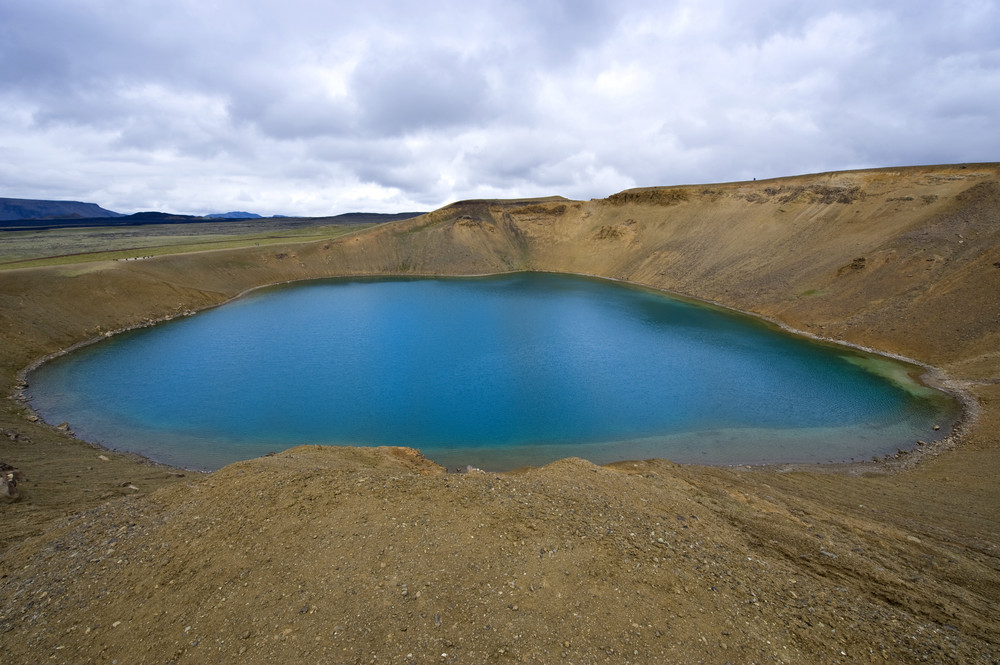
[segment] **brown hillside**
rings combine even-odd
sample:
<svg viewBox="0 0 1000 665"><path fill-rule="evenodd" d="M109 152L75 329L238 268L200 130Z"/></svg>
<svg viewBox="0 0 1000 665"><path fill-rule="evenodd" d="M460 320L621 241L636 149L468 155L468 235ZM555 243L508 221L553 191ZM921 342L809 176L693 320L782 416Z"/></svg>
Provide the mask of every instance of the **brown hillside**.
<svg viewBox="0 0 1000 665"><path fill-rule="evenodd" d="M946 447L877 464L811 469L738 469L680 466L662 460L600 467L575 459L520 473L450 474L407 449L335 449L306 446L204 475L160 467L93 447L35 421L15 398L0 408L0 459L26 473L19 499L2 505L0 636L12 662L562 662L585 663L720 662L996 662L1000 657L1000 496L994 483L1000 463L1000 164L970 164L843 172L752 182L629 190L602 200L471 201L328 241L0 272L0 386L16 398L22 369L45 356L95 337L222 303L249 289L278 282L353 274L478 274L517 270L563 271L622 279L752 312L804 332L911 358L935 368L937 379L964 391L969 405L963 429Z"/></svg>

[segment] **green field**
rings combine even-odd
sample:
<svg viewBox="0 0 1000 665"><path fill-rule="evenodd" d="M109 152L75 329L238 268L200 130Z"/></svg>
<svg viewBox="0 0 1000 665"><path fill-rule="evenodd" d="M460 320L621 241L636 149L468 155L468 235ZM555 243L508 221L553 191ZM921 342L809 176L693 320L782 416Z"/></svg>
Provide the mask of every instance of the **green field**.
<svg viewBox="0 0 1000 665"><path fill-rule="evenodd" d="M359 231L375 225L370 223L330 224L321 219L305 220L266 219L234 221L54 229L46 230L6 231L0 233L0 270L95 261L130 259L167 254L325 239Z"/></svg>

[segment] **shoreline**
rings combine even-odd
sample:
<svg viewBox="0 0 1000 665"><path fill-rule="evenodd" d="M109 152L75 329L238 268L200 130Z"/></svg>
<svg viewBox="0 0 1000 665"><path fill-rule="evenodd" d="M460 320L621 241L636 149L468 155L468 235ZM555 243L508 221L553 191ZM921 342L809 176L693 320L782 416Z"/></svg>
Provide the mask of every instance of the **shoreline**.
<svg viewBox="0 0 1000 665"><path fill-rule="evenodd" d="M743 464L677 463L686 466L704 466L737 470L775 471L781 473L792 471L810 471L822 473L837 473L853 476L869 473L899 473L910 469L959 445L978 420L980 405L971 392L960 387L939 368L908 357L799 330L770 317L724 305L718 302L621 278L607 277L589 273L546 270L510 270L499 272L470 274L438 273L360 273L277 281L250 287L221 302L193 308L184 308L177 313L133 325L110 330L34 360L15 374L15 387L8 397L26 410L28 420L33 416L45 427L58 432L57 427L46 421L35 411L24 392L29 384L28 375L47 362L110 339L119 334L156 326L183 317L188 317L229 304L259 290L308 282L358 278L391 279L472 279L531 273L567 275L614 282L659 293L684 302L715 308L760 322L788 334L832 346L841 347L892 360L922 370L921 375L911 378L921 385L949 396L958 404L959 412L947 435L930 442L913 441L911 449L899 448L895 454L886 454L878 458L853 461L811 462L775 462L759 464ZM72 438L93 448L127 456L141 464L208 475L218 470L209 471L161 462L135 451L112 448L78 437L71 430L63 432ZM674 461L667 458L643 458L609 462L603 466L655 460ZM418 452L417 448L402 446ZM376 446L348 446L367 448ZM307 443L297 445L323 445Z"/></svg>

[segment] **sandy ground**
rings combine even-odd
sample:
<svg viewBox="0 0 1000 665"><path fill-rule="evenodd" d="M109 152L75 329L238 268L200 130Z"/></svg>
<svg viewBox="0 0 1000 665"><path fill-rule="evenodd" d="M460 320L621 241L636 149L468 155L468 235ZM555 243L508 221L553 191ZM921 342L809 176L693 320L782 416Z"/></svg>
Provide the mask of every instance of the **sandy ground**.
<svg viewBox="0 0 1000 665"><path fill-rule="evenodd" d="M25 472L18 499L1 504L0 641L10 662L362 662L713 663L1000 662L1000 500L995 483L1000 464L1000 175L997 165L960 165L826 174L752 183L633 190L599 201L464 202L420 218L329 241L158 258L143 262L5 271L0 277L0 366L5 392L17 397L20 371L41 357L98 335L219 304L256 285L342 274L467 274L541 268L624 279L749 311L812 334L890 352L926 363L973 400L954 446L851 467L746 469L685 466L653 460L598 467L577 458L514 473L448 473L409 449L298 448L203 475L167 468L93 447L36 421L17 399L6 400L0 413L0 459Z"/></svg>

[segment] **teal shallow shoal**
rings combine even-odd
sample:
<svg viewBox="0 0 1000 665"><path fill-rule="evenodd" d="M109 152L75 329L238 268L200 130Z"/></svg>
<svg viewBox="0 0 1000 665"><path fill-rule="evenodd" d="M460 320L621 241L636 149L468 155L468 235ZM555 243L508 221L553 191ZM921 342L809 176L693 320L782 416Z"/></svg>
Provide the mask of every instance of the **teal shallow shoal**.
<svg viewBox="0 0 1000 665"><path fill-rule="evenodd" d="M45 364L31 376L31 403L50 424L68 421L79 437L181 466L207 469L300 444L400 445L418 448L429 458L450 467L469 465L501 470L577 455L598 463L650 457L719 464L866 459L945 434L957 410L946 396L884 378L870 368L886 366L857 352L792 336L751 318L670 298L657 292L608 281L562 275L529 273L485 278L329 280L266 289L196 316L117 336Z"/></svg>

